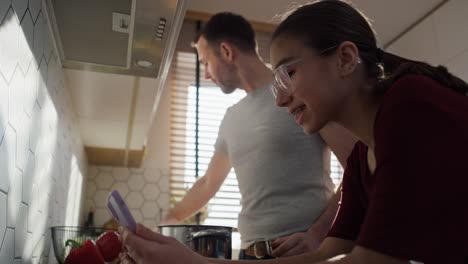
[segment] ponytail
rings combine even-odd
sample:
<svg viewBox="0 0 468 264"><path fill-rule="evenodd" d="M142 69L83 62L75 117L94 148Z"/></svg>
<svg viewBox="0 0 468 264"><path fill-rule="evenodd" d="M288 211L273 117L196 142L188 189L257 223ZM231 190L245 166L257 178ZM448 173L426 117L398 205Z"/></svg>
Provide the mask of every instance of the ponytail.
<svg viewBox="0 0 468 264"><path fill-rule="evenodd" d="M468 95L468 83L448 72L447 68L441 65L436 67L424 62L411 60L398 56L389 52L386 52L378 49L377 54L377 58L380 55L383 67L383 73L381 76L380 80L375 88L378 93L384 92L396 81L402 77L409 74L417 74L424 75L455 91L464 95Z"/></svg>

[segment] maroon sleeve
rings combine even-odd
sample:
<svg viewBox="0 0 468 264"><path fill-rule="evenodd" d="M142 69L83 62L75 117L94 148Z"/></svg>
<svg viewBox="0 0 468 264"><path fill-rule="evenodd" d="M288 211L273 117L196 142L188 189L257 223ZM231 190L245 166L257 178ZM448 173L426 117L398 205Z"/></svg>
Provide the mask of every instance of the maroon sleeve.
<svg viewBox="0 0 468 264"><path fill-rule="evenodd" d="M365 212L365 204L364 192L361 180L361 171L363 156L366 157L366 147L361 141L355 144L352 152L347 160L347 163L343 178L341 192L342 193L338 211L332 227L327 236L340 238L348 240L356 240L360 231L360 228L364 218Z"/></svg>
<svg viewBox="0 0 468 264"><path fill-rule="evenodd" d="M464 263L468 260L466 187L468 176L467 156L468 150L466 125L462 126L446 112L432 103L411 98L398 101L381 113L375 128L375 150L377 166L374 176L375 183L369 201L369 207L357 243L359 245L389 255L403 259L421 261L425 263Z"/></svg>

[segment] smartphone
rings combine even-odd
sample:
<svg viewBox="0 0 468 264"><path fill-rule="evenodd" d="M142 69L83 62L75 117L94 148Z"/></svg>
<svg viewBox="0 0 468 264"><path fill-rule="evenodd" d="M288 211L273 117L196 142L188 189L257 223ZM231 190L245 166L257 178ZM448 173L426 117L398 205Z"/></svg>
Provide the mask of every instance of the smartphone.
<svg viewBox="0 0 468 264"><path fill-rule="evenodd" d="M136 232L136 223L128 208L119 192L117 190L113 190L113 191L109 193L107 200L107 206L111 212L114 218L118 221L121 226L129 228L132 232Z"/></svg>

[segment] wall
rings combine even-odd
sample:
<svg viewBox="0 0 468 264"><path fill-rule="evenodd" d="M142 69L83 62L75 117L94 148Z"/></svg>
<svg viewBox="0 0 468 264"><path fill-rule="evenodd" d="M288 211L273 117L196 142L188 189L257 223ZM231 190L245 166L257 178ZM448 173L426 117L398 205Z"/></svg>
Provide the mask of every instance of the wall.
<svg viewBox="0 0 468 264"><path fill-rule="evenodd" d="M169 184L169 110L170 92L169 88L171 76L168 76L167 81L166 88L162 94L157 113L152 124L151 130L144 160L141 168L106 167L102 166L90 166L87 175L87 184L86 201L82 212L85 216L90 209L95 209L94 222L96 226L101 226L112 218L105 206L105 200L109 191L115 189L119 190L125 200L137 222L140 222L149 227L156 227L160 220L170 207Z"/></svg>
<svg viewBox="0 0 468 264"><path fill-rule="evenodd" d="M464 0L450 0L440 8L397 41L388 48L388 50L397 54L407 57L428 62L432 64L441 64L447 66L450 71L468 82L468 26L468 15L468 1Z"/></svg>
<svg viewBox="0 0 468 264"><path fill-rule="evenodd" d="M17 263L56 263L51 247L50 226L61 225L78 225L82 194L83 176L87 166L75 115L71 105L69 92L64 82L62 70L54 50L40 0L0 0L0 264Z"/></svg>

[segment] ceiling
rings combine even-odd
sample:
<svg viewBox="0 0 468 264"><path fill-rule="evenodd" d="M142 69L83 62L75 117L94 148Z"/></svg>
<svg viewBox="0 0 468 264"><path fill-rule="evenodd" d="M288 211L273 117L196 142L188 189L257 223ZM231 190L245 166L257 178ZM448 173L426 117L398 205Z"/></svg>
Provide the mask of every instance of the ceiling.
<svg viewBox="0 0 468 264"><path fill-rule="evenodd" d="M134 84L134 77L126 75L109 74L67 69L65 73L71 89L74 106L79 117L81 132L85 146L125 149L127 130L129 126L129 119L131 108L131 101ZM390 1L384 0L353 0L352 2L375 21L374 25L382 46L387 43L441 2L443 0L394 0ZM272 23L275 15L286 11L292 1L279 0L190 0L188 10L212 13L223 11L235 12L244 15L248 20ZM131 149L141 149L150 123L150 117L157 91L158 79L140 78L139 94L137 99L135 119L132 131ZM307 1L295 1L302 4Z"/></svg>
<svg viewBox="0 0 468 264"><path fill-rule="evenodd" d="M383 46L413 23L423 16L433 8L444 0L390 0L351 0L351 2L362 11L371 19L375 21L374 24L375 30L378 32L379 44ZM286 0L225 0L221 1L217 0L190 0L188 10L200 11L210 13L216 13L222 11L228 11L238 13L251 20L276 24L280 22L274 20L275 15L283 13L289 9L293 3L301 4L310 2L312 1L298 0L294 1Z"/></svg>

